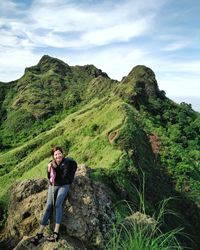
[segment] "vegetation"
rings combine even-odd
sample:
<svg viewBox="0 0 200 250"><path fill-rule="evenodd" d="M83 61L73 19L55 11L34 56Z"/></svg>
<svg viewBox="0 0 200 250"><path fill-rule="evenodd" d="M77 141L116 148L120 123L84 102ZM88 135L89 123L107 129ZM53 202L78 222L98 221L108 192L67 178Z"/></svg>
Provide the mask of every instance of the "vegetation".
<svg viewBox="0 0 200 250"><path fill-rule="evenodd" d="M139 203L133 183L139 189L145 175L145 194L146 198L145 209L147 214L154 214L160 201L172 197L177 197L176 201L171 200L169 207L181 216L175 219L170 215L166 216L167 228L162 228L162 234L154 234L153 238L146 238L146 230L135 228L135 235L141 236L142 242L148 242L155 249L166 249L173 241L174 249L179 249L179 244L191 246L194 250L200 237L200 226L197 221L200 216L200 182L199 160L200 142L200 114L192 110L191 105L184 103L178 105L166 97L164 91L159 90L153 71L145 66L136 66L121 82L113 81L103 72L92 65L72 67L55 58L44 56L37 65L26 69L24 75L19 80L9 83L0 83L1 90L0 97L0 111L1 115L0 126L0 200L1 222L5 222L6 214L9 198L8 188L15 180L46 176L46 166L50 158L50 148L54 145L61 145L68 154L76 159L80 163L85 163L93 169L92 178L105 183L114 203L124 199L132 210ZM184 232L189 234L194 242L178 236L178 243L173 240L180 224ZM117 209L118 216L123 217L128 215L127 207L120 205ZM128 249L126 243L133 239L132 232L126 231L126 241L123 241L124 249ZM121 240L121 236L125 234L121 230L113 244Z"/></svg>
<svg viewBox="0 0 200 250"><path fill-rule="evenodd" d="M153 214L152 217L148 216L145 212L145 208L144 193L142 193L136 189L137 191L140 207L140 212L134 212L130 206L129 209L129 216L122 219L119 217L117 222L113 227L108 237L108 241L106 245L105 249L114 250L150 250L148 249L157 250L169 250L173 249L180 250L184 248L179 244L177 239L179 235L184 236L181 228L172 229L163 233L161 227L164 223L164 219L168 213L169 215L178 216L171 211L167 210L167 206L170 200L171 199L167 199L161 202L158 213Z"/></svg>

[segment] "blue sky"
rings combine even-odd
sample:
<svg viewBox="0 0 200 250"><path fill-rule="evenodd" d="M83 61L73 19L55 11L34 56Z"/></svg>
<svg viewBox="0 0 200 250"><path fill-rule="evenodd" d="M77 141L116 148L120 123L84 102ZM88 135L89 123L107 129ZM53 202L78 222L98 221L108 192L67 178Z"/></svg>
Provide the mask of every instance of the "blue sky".
<svg viewBox="0 0 200 250"><path fill-rule="evenodd" d="M9 81L17 79L23 75L25 67L36 65L44 53L60 59L71 65L78 65L93 64L107 73L111 78L119 80L130 72L133 67L140 64L148 66L155 72L158 83L160 89L165 91L167 96L178 102L183 101L191 103L194 109L200 111L200 31L199 27L200 21L200 0L194 0L124 0L78 0L0 0L0 81Z"/></svg>

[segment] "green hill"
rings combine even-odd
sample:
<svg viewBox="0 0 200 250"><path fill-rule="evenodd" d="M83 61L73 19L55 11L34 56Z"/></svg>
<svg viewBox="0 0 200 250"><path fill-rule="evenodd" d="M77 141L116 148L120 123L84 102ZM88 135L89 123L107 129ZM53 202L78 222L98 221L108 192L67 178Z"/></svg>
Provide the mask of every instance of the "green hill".
<svg viewBox="0 0 200 250"><path fill-rule="evenodd" d="M19 80L8 83L1 83L0 104L1 121L0 132L0 191L1 203L0 210L5 212L9 194L7 192L10 185L16 180L37 177L45 177L47 164L50 158L50 148L54 145L59 145L80 163L85 163L93 169L92 176L95 180L104 182L114 202L125 200L131 204L137 204L134 186L141 188L143 179L145 179L145 205L147 214L153 214L157 208L160 201L170 197L177 197L170 204L170 208L177 212L181 218L177 219L166 218L168 227L173 228L181 225L194 241L193 243L181 238L180 241L194 248L200 237L200 227L198 220L200 213L200 172L199 167L200 153L200 114L192 110L191 105L184 103L178 105L166 97L164 91L159 90L155 75L152 70L144 66L137 66L120 82L110 79L107 74L92 65L80 66L70 66L58 59L47 56L43 56L37 65L26 69L24 74ZM118 208L119 213L124 214L124 206Z"/></svg>

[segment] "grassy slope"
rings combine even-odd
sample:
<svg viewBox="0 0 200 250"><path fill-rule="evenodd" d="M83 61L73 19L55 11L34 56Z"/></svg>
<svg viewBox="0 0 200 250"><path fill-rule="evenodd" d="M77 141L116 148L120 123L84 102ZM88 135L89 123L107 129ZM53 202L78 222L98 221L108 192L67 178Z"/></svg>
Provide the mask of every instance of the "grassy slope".
<svg viewBox="0 0 200 250"><path fill-rule="evenodd" d="M8 174L0 177L0 197L6 192L8 188L16 179L23 178L41 177L46 175L46 166L50 158L49 151L52 145L61 145L65 147L65 143L70 143L69 155L75 158L80 163L86 163L92 167L108 168L121 156L121 151L110 144L108 140L108 133L122 125L124 120L124 115L121 101L115 97L105 98L99 99L93 99L89 104L84 106L78 111L68 116L55 125L53 129L42 133L20 146L1 154L0 159L1 165L7 165L10 170Z"/></svg>

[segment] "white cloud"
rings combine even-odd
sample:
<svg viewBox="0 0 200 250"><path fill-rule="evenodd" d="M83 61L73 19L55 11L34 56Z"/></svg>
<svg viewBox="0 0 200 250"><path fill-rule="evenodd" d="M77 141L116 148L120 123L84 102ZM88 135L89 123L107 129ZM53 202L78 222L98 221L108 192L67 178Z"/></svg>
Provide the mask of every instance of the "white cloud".
<svg viewBox="0 0 200 250"><path fill-rule="evenodd" d="M87 44L83 43L83 41L80 41L76 39L68 39L67 37L63 37L56 34L51 33L53 32L49 32L46 34L41 34L41 35L36 33L36 34L29 32L26 33L34 46L35 47L46 47L63 48L71 48L82 47Z"/></svg>
<svg viewBox="0 0 200 250"><path fill-rule="evenodd" d="M167 72L169 72L169 74L175 73L179 73L181 75L185 74L183 73L190 74L200 76L199 67L200 69L200 60L193 60L189 61L189 60L182 61L176 60L176 61L163 58L159 57L161 58L157 58L157 60L153 59L153 64L158 65L159 64L158 70L162 73Z"/></svg>
<svg viewBox="0 0 200 250"><path fill-rule="evenodd" d="M159 5L152 5L141 3L141 1L125 1L117 5L110 6L105 5L105 8L99 5L92 8L90 7L76 4L76 5L71 2L63 4L63 1L51 1L51 5L46 3L50 1L42 1L39 5L37 0L35 1L32 7L29 11L29 17L32 21L32 37L39 36L41 35L36 32L40 28L48 30L50 31L43 35L43 40L48 45L52 43L52 36L56 37L54 38L53 46L57 47L66 47L69 43L71 47L80 45L80 47L91 45L101 45L110 44L111 42L126 41L133 37L145 34L150 31L151 27L153 27L153 19L152 8L155 12ZM75 38L80 42L74 43L74 37L69 37L69 32L77 33L80 36ZM62 32L62 38L59 39L57 33ZM68 38L68 43L65 42ZM143 14L140 13L141 9ZM66 35L66 39L63 38ZM49 38L50 42L47 42Z"/></svg>
<svg viewBox="0 0 200 250"><path fill-rule="evenodd" d="M25 68L31 66L35 65L39 60L41 56L35 55L30 51L28 50L22 50L14 49L14 48L4 51L4 49L0 47L0 59L1 57L0 64L0 77L1 75L0 81L4 81L5 82L15 80L19 78L23 75Z"/></svg>
<svg viewBox="0 0 200 250"><path fill-rule="evenodd" d="M148 18L141 18L140 20L136 20L134 21L121 24L114 25L111 27L106 28L99 30L95 30L90 32L86 32L81 38L91 44L98 45L103 45L108 44L114 42L123 41L127 41L132 38L143 34L146 32L149 32L149 25L151 22L151 17L146 17Z"/></svg>
<svg viewBox="0 0 200 250"><path fill-rule="evenodd" d="M186 47L187 45L188 47L188 42L180 41L176 42L174 42L169 44L162 49L165 51L173 51L182 49Z"/></svg>
<svg viewBox="0 0 200 250"><path fill-rule="evenodd" d="M15 11L15 15L9 16L8 11L4 11L4 15L0 20L0 25L5 25L9 29L6 37L4 43L8 43L8 47L12 44L19 47L24 46L40 47L49 46L57 48L78 48L78 47L82 48L90 46L95 46L111 44L113 42L127 41L134 37L145 34L150 31L153 26L154 14L160 6L159 1L155 0L144 4L144 1L123 1L119 4L110 4L106 1L101 4L93 5L89 5L79 4L74 1L64 1L60 0L56 1L52 0L34 0L32 4L26 11L22 12L20 8L23 4L15 3L11 1L3 1L4 5L4 10L11 10Z"/></svg>
<svg viewBox="0 0 200 250"><path fill-rule="evenodd" d="M200 86L199 82L200 77L200 73L198 69L200 68L200 61L175 61L165 60L160 58L158 61L153 60L149 62L150 67L155 71L157 79L160 89L164 90L168 96L199 96L200 90Z"/></svg>
<svg viewBox="0 0 200 250"><path fill-rule="evenodd" d="M178 96L183 97L194 96L198 97L199 95L199 77L192 77L189 75L188 75L181 77L177 74L170 78L166 78L165 76L161 77L157 77L159 86L161 90L163 90L166 92L167 96Z"/></svg>

